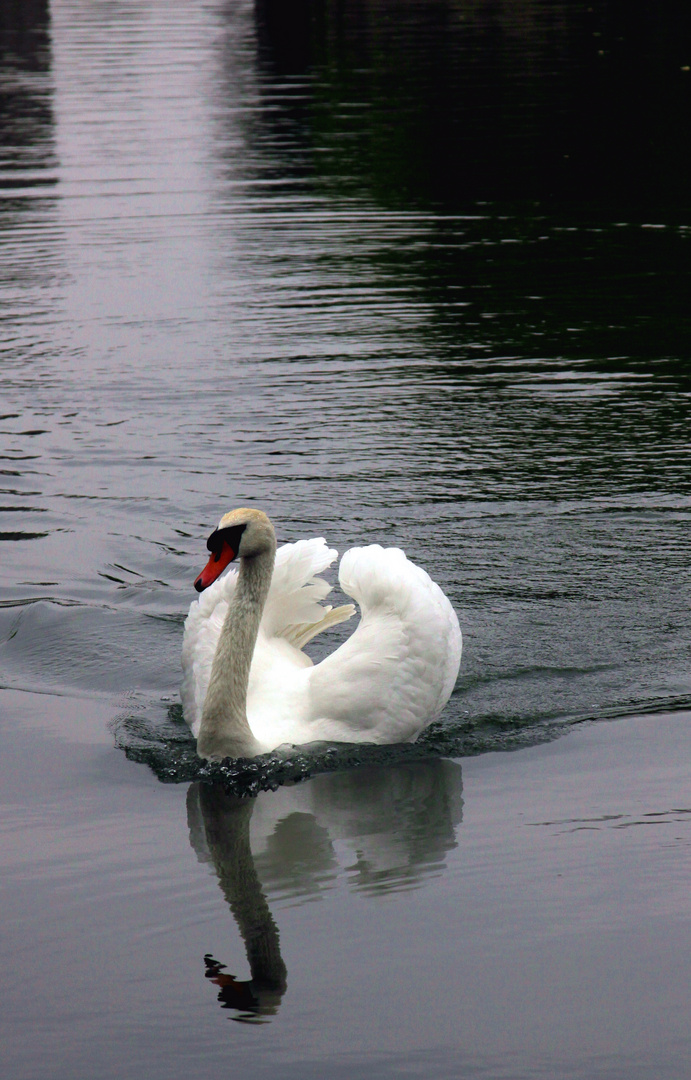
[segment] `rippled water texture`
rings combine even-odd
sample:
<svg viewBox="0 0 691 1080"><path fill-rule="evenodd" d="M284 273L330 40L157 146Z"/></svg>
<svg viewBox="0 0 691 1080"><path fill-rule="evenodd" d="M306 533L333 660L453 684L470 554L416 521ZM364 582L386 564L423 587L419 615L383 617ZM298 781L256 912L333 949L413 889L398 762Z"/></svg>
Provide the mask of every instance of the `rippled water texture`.
<svg viewBox="0 0 691 1080"><path fill-rule="evenodd" d="M357 936L358 919L386 920L380 892L398 894L415 878L430 904L448 852L458 843L461 766L442 759L540 741L578 720L691 707L691 19L686 5L463 0L6 0L0 12L0 679L10 828L27 829L34 838L18 845L40 913L25 916L17 899L8 970L37 970L46 958L36 1017L10 1010L17 1032L42 1024L41 1067L16 1052L8 1078L90 1078L90 1053L101 1076L201 1075L172 1032L185 1012L171 1003L171 1030L151 1017L153 994L126 1007L127 985L148 985L153 956L160 954L166 980L180 978L169 952L178 938L188 981L207 952L207 975L230 1009L254 1020L285 1016L285 978L272 946L275 916L261 905L297 904L322 893L306 883L357 874L358 889L342 892L331 918ZM222 797L216 787L162 788L144 762L164 780L199 779L177 692L182 624L204 558L204 541L224 510L255 503L273 516L280 540L323 534L340 552L356 542L400 545L440 583L459 613L465 655L455 691L439 725L419 750L426 760L329 757L269 767ZM251 849L262 884L249 888L270 956L256 986L235 989L217 966L226 962L222 935L187 939L181 920L207 920L220 902L216 878L246 942L246 899L225 879ZM84 959L78 975L64 971L84 945L74 927L104 944L110 963L102 978L118 988L103 1044ZM470 1076L564 1075L548 1056L462 1058ZM318 1060L319 994L293 1013L292 1061ZM574 1076L662 1077L660 1060L649 1072L616 1071L625 1023ZM362 973L377 1002L364 1044L375 1068L390 986L379 967ZM339 972L310 954L314 985L340 1016L340 1047L348 1006L337 995ZM246 791L325 768L331 774L250 803L231 800ZM425 1066L413 1055L448 1044L451 1020L406 1043L412 1074ZM392 980L408 987L403 1014L420 1016L400 930ZM121 965L109 934L136 941L150 973ZM344 823L347 806L364 798L355 775L375 777L364 821ZM73 1019L55 1009L61 981L77 995ZM358 996L346 944L336 949L349 995ZM292 923L293 955L310 948L308 926ZM400 830L381 825L382 806L401 806ZM190 897L191 915L167 908L169 891ZM37 853L54 847L62 856L42 877ZM216 876L201 897L195 854ZM127 1059L113 1049L135 1028L137 1052ZM436 1074L457 1076L460 1058L440 1056ZM418 836L411 807L425 805L428 828ZM176 1046L151 1074L153 1046ZM455 886L447 883L436 917L449 913ZM288 1067L274 1045L261 1068ZM141 828L147 858L129 847Z"/></svg>

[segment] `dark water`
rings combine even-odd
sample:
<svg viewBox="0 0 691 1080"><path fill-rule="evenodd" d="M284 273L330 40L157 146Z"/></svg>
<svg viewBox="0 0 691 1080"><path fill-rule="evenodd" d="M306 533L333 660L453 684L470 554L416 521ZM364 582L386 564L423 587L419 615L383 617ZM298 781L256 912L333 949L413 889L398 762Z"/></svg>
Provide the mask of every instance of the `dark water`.
<svg viewBox="0 0 691 1080"><path fill-rule="evenodd" d="M691 21L686 4L667 2L645 12L627 3L242 2L7 0L0 13L0 532L3 586L0 626L7 831L15 845L3 863L11 910L4 995L14 1035L4 1076L22 1078L160 1075L207 1075L223 1061L214 992L225 993L224 1013L267 1022L242 1048L265 1072L328 1059L329 1045L346 1053L350 1008L363 984L368 1007L353 1021L363 1052L332 1075L401 1075L391 1058L404 1016L406 1069L441 1076L674 1076L685 1033L673 987L635 1068L625 1055L639 1002L617 1000L610 1032L585 1053L595 1013L573 1020L568 1038L494 1041L473 1010L457 1017L469 979L477 1009L500 1002L502 954L489 914L479 933L497 980L490 985L405 922L430 915L444 928L455 905L480 903L449 853L473 834L485 889L503 896L522 940L530 941L524 873L556 871L548 853L503 877L488 855L505 841L462 825L460 763L440 758L538 742L562 722L646 713L650 746L633 757L624 792L634 793L639 762L660 753L659 786L639 814L689 806L662 797L676 753L655 713L691 707L689 582L691 355ZM246 803L207 787L161 786L142 762L151 760L165 780L199 775L177 711L181 630L208 533L224 510L249 501L269 511L283 540L322 534L340 550L365 541L400 545L440 583L458 610L466 644L457 690L417 762L391 751L388 765L331 773ZM471 766L510 777L567 751L538 748ZM216 963L228 963L229 907L239 928L231 971L250 963L251 987L226 984ZM515 977L540 1011L539 974L514 946ZM294 971L277 952L276 904L283 906ZM644 849L627 852L620 888L633 888ZM518 812L497 788L489 823ZM681 902L669 918L688 945L689 910ZM415 997L414 971L429 973L424 1000ZM349 969L349 932L365 970ZM666 972L669 941L649 962ZM571 978L556 964L550 993ZM201 879L193 852L214 871ZM560 922L554 897L547 937ZM373 945L384 932L390 962Z"/></svg>

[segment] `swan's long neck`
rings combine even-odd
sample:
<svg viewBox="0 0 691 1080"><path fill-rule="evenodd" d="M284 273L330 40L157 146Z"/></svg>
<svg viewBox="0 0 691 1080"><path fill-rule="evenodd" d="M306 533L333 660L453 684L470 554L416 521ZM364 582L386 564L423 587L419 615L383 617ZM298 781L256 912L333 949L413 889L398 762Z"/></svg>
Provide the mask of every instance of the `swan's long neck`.
<svg viewBox="0 0 691 1080"><path fill-rule="evenodd" d="M218 759L226 757L252 757L261 751L247 721L246 703L250 669L263 610L271 582L275 556L275 547L250 558L241 558L237 585L231 598L214 657L209 684L204 704L197 744L200 757Z"/></svg>

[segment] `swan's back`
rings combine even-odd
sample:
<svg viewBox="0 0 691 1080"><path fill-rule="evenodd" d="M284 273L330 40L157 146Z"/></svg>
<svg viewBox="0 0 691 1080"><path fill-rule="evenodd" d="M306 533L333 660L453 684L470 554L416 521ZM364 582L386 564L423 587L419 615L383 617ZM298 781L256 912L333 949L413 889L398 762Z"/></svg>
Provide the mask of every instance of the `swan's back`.
<svg viewBox="0 0 691 1080"><path fill-rule="evenodd" d="M342 739L353 741L392 742L412 740L440 712L452 692L461 661L462 641L458 620L450 602L425 571L408 560L402 550L374 545L350 550L342 557L339 576L342 590L356 600L361 609L361 622L348 640L310 672L311 711L317 723L323 718L324 737L337 738L342 727Z"/></svg>

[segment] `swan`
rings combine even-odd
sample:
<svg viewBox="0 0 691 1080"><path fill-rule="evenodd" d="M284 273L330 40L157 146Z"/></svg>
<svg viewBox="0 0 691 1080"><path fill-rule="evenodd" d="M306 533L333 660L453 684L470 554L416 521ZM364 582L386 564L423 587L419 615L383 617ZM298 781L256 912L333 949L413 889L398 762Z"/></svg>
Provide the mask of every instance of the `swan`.
<svg viewBox="0 0 691 1080"><path fill-rule="evenodd" d="M351 636L320 663L314 664L301 648L325 628L348 620L356 611L352 603L333 608L319 603L330 593L330 585L319 575L339 557L320 537L278 546L269 516L255 508L239 508L224 515L206 543L211 557L194 584L201 596L191 604L185 623L182 653L183 678L181 692L184 716L196 738L198 755L204 759L251 758L285 744L304 744L322 740L352 743L393 743L411 741L441 712L453 689L460 665L462 638L456 613L438 585L399 549L374 545L349 549L340 561L339 578L342 590L359 604L362 618ZM219 576L237 558L240 568Z"/></svg>

